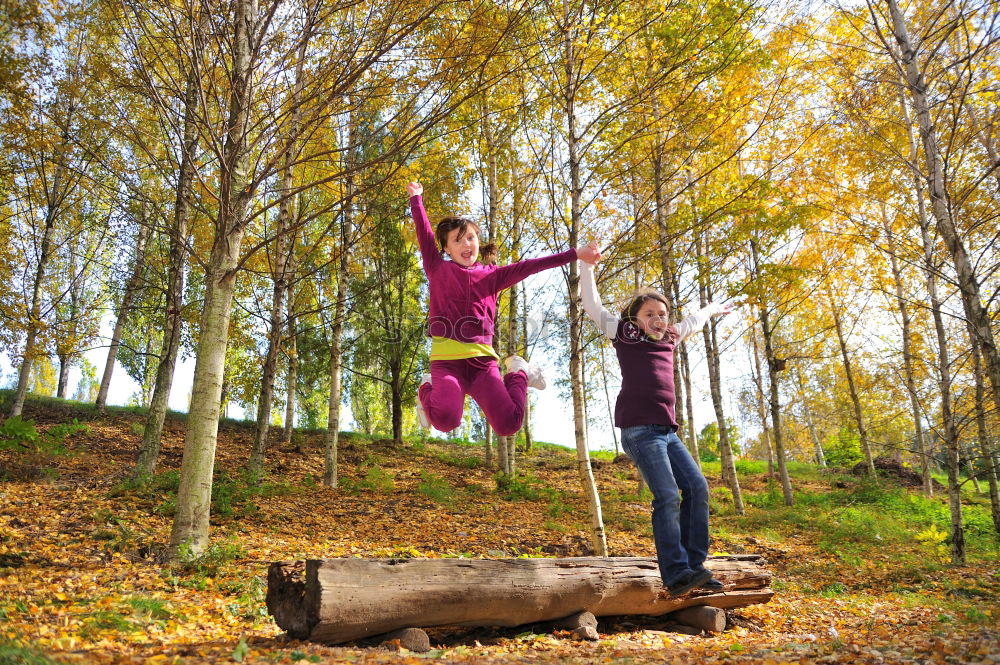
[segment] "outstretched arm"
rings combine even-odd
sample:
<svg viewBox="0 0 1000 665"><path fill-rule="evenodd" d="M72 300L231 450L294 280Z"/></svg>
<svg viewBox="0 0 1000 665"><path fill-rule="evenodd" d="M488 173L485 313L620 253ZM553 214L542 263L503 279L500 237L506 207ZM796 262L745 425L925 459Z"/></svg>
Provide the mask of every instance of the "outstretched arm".
<svg viewBox="0 0 1000 665"><path fill-rule="evenodd" d="M594 267L590 262L580 261L580 278L582 305L585 311L598 327L609 339L614 340L616 336L619 323L619 318L603 307L596 286L594 274Z"/></svg>
<svg viewBox="0 0 1000 665"><path fill-rule="evenodd" d="M710 303L710 304L676 324L674 328L677 334L677 343L684 340L692 334L699 330L714 316L721 316L730 313L732 310L729 305L721 303Z"/></svg>
<svg viewBox="0 0 1000 665"><path fill-rule="evenodd" d="M428 273L444 261L437 249L436 240L422 203L423 186L419 183L412 182L407 185L407 191L410 197L411 212L416 231L417 239L422 258L425 273Z"/></svg>
<svg viewBox="0 0 1000 665"><path fill-rule="evenodd" d="M600 260L601 255L596 243L596 241L575 250L569 250L546 257L526 260L500 267L494 272L495 286L495 291L499 292L535 273L551 268L566 264L575 259L579 259L584 262L595 263Z"/></svg>
<svg viewBox="0 0 1000 665"><path fill-rule="evenodd" d="M525 260L499 267L494 273L494 291L499 292L521 281L531 275L552 268L564 265L577 258L577 249L571 249L559 253L539 258Z"/></svg>

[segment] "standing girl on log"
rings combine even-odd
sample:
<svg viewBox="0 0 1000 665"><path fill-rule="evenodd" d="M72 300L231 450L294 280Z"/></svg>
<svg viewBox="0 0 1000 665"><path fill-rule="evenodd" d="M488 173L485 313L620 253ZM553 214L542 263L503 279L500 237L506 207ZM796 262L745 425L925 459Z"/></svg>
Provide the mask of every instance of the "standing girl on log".
<svg viewBox="0 0 1000 665"><path fill-rule="evenodd" d="M615 426L621 428L623 449L636 465L653 495L652 525L661 579L669 596L679 596L698 587L717 592L724 587L703 565L708 553L709 537L708 522L709 514L707 480L677 435L673 363L675 346L701 328L714 316L728 314L731 310L725 305L711 304L676 324L668 323L669 305L664 296L650 289L637 292L618 318L603 307L596 289L593 264L581 261L581 293L584 310L613 344L619 361L622 383L615 407Z"/></svg>
<svg viewBox="0 0 1000 665"><path fill-rule="evenodd" d="M410 182L407 186L418 243L429 285L429 320L428 335L432 337L430 372L419 385L417 412L421 425L447 432L461 425L465 394L472 395L497 435L512 436L522 425L528 386L543 390L546 384L540 369L514 354L505 360L507 374L502 377L497 365L499 357L492 347L498 293L539 271L564 265L575 259L596 260L596 251L591 248L571 249L546 257L526 260L501 267L479 263L479 227L469 219L447 216L432 230L422 203L422 184ZM483 248L485 253L494 254L496 249L491 245Z"/></svg>

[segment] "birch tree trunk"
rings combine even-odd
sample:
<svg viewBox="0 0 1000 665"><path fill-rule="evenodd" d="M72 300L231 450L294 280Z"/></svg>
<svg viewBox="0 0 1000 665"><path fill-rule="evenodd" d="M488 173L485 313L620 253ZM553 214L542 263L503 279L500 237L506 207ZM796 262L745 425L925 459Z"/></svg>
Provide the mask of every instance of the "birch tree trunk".
<svg viewBox="0 0 1000 665"><path fill-rule="evenodd" d="M175 514L168 553L171 558L202 552L208 544L210 504L226 351L237 266L245 228L250 195L247 172L248 157L247 134L248 105L252 93L251 72L252 39L256 32L256 0L234 0L233 58L230 77L231 89L226 136L219 176L220 196L215 238L206 271L204 300L185 442Z"/></svg>
<svg viewBox="0 0 1000 665"><path fill-rule="evenodd" d="M297 343L297 320L293 303L293 296L291 289L286 297L287 334L286 351L288 362L286 377L286 391L285 416L283 420L282 442L288 445L291 441L294 429L294 421L296 406L296 393L298 366Z"/></svg>
<svg viewBox="0 0 1000 665"><path fill-rule="evenodd" d="M773 348L773 331L770 321L770 313L766 304L762 300L759 305L759 314L764 342L764 360L768 368L769 388L770 397L769 402L775 445L775 455L783 493L784 505L792 507L794 500L793 492L788 473L781 426L779 389L778 384L778 365ZM754 278L759 277L759 261L756 241L751 240L751 248L754 272Z"/></svg>
<svg viewBox="0 0 1000 665"><path fill-rule="evenodd" d="M521 241L524 198L520 178L515 174L513 178L513 193L511 215L511 262L522 260ZM507 293L508 300L507 307L506 355L510 356L518 353L519 348L517 315L518 311L518 294L523 288L522 283L511 286ZM505 437L505 442L507 449L508 473L512 475L516 473L516 435Z"/></svg>
<svg viewBox="0 0 1000 665"><path fill-rule="evenodd" d="M482 117L483 137L485 145L487 195L486 200L486 210L487 242L496 243L497 216L499 205L499 198L496 149L492 128L492 121L489 94L489 90L482 92ZM500 472L504 474L510 474L510 464L508 460L508 451L505 438L497 436L497 461ZM484 428L484 452L488 468L492 468L493 437L494 433L483 412Z"/></svg>
<svg viewBox="0 0 1000 665"><path fill-rule="evenodd" d="M924 248L925 269L927 273L927 287L938 348L937 365L941 398L941 413L943 436L947 459L948 485L950 512L952 520L952 559L954 563L964 562L964 533L961 521L961 507L959 477L959 439L951 401L951 364L947 341L948 337L944 322L942 310L942 302L938 294L936 275L938 268L935 264L934 255L934 245L930 233L929 223L924 220L921 231Z"/></svg>
<svg viewBox="0 0 1000 665"><path fill-rule="evenodd" d="M654 220L658 233L660 266L663 285L663 295L668 299L670 312L679 316L680 290L672 259L673 245L668 227L669 209L663 190L663 157L662 119L659 105L654 100L652 114L657 126L652 154L654 202ZM685 380L684 369L679 359L679 352L686 355L686 347L683 341L677 345L673 367L673 375L675 390L675 416L680 434L688 426L687 446L697 466L701 469L701 461L690 412L684 412L685 397L690 397L690 383ZM638 219L637 211L633 211L634 218Z"/></svg>
<svg viewBox="0 0 1000 665"><path fill-rule="evenodd" d="M972 342L972 353L974 364L976 420L980 451L985 467L990 499L991 511L995 530L1000 534L1000 493L998 493L998 479L993 446L988 427L985 400L985 390L981 357L974 333L970 330L970 338Z"/></svg>
<svg viewBox="0 0 1000 665"><path fill-rule="evenodd" d="M248 463L248 470L252 476L260 476L263 471L273 401L275 380L277 375L277 362L281 347L282 330L286 327L283 318L285 306L284 300L287 290L286 276L285 272L288 254L287 232L291 214L289 210L289 200L287 197L279 206L278 224L274 255L272 299L269 316L268 344L263 363L260 392L257 402L257 411L251 453ZM286 196L291 186L291 178L290 157L286 157L286 163L283 188Z"/></svg>
<svg viewBox="0 0 1000 665"><path fill-rule="evenodd" d="M191 54L191 64L185 85L183 131L173 223L169 237L169 252L163 332L154 385L143 433L143 438L132 479L138 482L153 475L161 447L162 431L169 404L169 400L180 344L183 321L183 300L188 231L192 215L192 188L195 172L194 155L198 145L198 136L195 113L199 98L200 74L197 64L201 55L205 34L208 28L209 13L202 6L193 40L194 47Z"/></svg>
<svg viewBox="0 0 1000 665"><path fill-rule="evenodd" d="M721 472L724 484L732 491L736 513L742 516L745 512L739 482L736 472L728 428L724 412L721 393L721 372L716 334L715 321L710 321L702 328L710 379L710 390L719 433L719 449L721 461ZM706 257L707 240L702 236L697 239L699 294L700 304L702 308L708 305L713 296L705 263Z"/></svg>
<svg viewBox="0 0 1000 665"><path fill-rule="evenodd" d="M594 479L587 444L584 405L579 278L577 262L573 260L569 265L568 287L570 340L570 375L578 472L587 498L591 522L591 536L594 553L599 556L607 556L607 544L601 509L601 503ZM581 208L582 191L576 115L575 111L576 95L579 83L574 41L574 30L571 26L571 18L568 13L564 16L563 35L563 49L565 82L563 103L567 121L567 145L569 157L570 195L570 224L568 240L570 247L578 247L582 213Z"/></svg>
<svg viewBox="0 0 1000 665"><path fill-rule="evenodd" d="M131 270L123 292L111 338L105 365L95 405L98 410L105 410L112 375L125 325L131 312L133 302L139 287L144 269L146 248L150 232L150 226L144 219L140 221L135 243L135 247Z"/></svg>
<svg viewBox="0 0 1000 665"><path fill-rule="evenodd" d="M303 33L299 44L291 102L293 109L290 124L290 132L284 147L281 194L275 242L272 299L269 325L268 346L264 361L253 443L248 468L251 474L259 476L263 471L277 371L277 362L281 348L282 332L286 325L283 319L286 296L290 287L287 271L291 253L294 249L294 233L289 233L295 218L294 202L296 198L292 194L294 183L293 163L297 150L301 110L301 98L305 60L312 30L313 12L307 11Z"/></svg>
<svg viewBox="0 0 1000 665"><path fill-rule="evenodd" d="M903 290L903 279L897 256L897 246L890 220L883 209L883 225L885 230L891 270L893 274L896 298L902 324L902 347L905 385L909 398L912 417L914 421L914 446L921 463L924 493L929 495L931 491L931 480L927 455L923 445L923 436L922 417L913 370L912 331L912 320ZM921 209L923 198L919 186L915 193L920 199Z"/></svg>
<svg viewBox="0 0 1000 665"><path fill-rule="evenodd" d="M754 378L757 400L758 416L762 425L763 437L766 448L769 478L773 478L775 471L774 457L771 442L770 430L767 415L768 408L763 387L763 379L759 345L756 333L756 325L750 329L752 351L755 369Z"/></svg>
<svg viewBox="0 0 1000 665"><path fill-rule="evenodd" d="M873 456L863 415L859 396L853 374L853 370L847 347L840 313L831 293L828 292L829 303L834 320L839 346L843 362L856 423L868 473L873 477L876 475Z"/></svg>
<svg viewBox="0 0 1000 665"><path fill-rule="evenodd" d="M347 313L347 295L349 284L348 280L352 247L354 238L354 220L353 216L354 196L354 175L350 165L355 147L355 120L352 110L348 116L347 148L345 152L349 161L346 169L344 202L341 214L340 237L340 253L337 277L337 292L335 309L331 330L329 375L330 379L330 393L328 403L328 424L324 440L324 464L323 485L335 489L338 485L338 456L343 364L343 337L344 325Z"/></svg>
<svg viewBox="0 0 1000 665"><path fill-rule="evenodd" d="M29 311L27 333L12 404L8 417L21 416L27 392L32 367L38 351L36 346L41 324L42 289L51 256L54 233L63 197L65 166L60 156L57 162L51 190L47 192L46 211L44 221L44 228L32 285L32 293ZM63 145L68 145L69 140L68 133L69 121L63 135ZM71 104L68 117L72 117L73 108Z"/></svg>
<svg viewBox="0 0 1000 665"><path fill-rule="evenodd" d="M687 432L687 446L693 457L698 463L700 469L700 452L695 427L693 408L693 392L691 374L690 360L686 341L682 341L678 346L677 355L679 359L680 375L684 396L684 406L686 414L685 421ZM675 279L673 285L675 295L674 302L680 302L680 294L679 281Z"/></svg>
<svg viewBox="0 0 1000 665"><path fill-rule="evenodd" d="M78 264L77 259L79 247L71 247L69 251L69 315L68 319L69 329L67 336L71 339L75 337L80 313L81 293L84 276L83 271L78 272ZM76 351L70 346L57 341L57 354L59 362L59 372L56 396L60 399L65 399L67 394L69 371ZM78 243L78 237L69 241L70 245Z"/></svg>
<svg viewBox="0 0 1000 665"><path fill-rule="evenodd" d="M532 447L531 412L531 401L530 391L525 401L523 432L525 437L525 451L530 451ZM526 295L522 300L521 335L523 342L524 357L528 356L528 315L527 303L528 299Z"/></svg>
<svg viewBox="0 0 1000 665"><path fill-rule="evenodd" d="M608 388L605 347L602 339L599 346L600 352L600 358L602 377L602 381L608 413L610 427L613 439L614 448L616 457L620 454L619 442L617 435L617 429L614 425L614 412Z"/></svg>
<svg viewBox="0 0 1000 665"><path fill-rule="evenodd" d="M814 449L815 457L817 465L821 467L826 467L825 455L819 438L817 434L812 414L806 402L806 397L805 386L801 372L797 368L795 373L802 401L803 409L803 413Z"/></svg>
<svg viewBox="0 0 1000 665"><path fill-rule="evenodd" d="M980 284L960 233L950 214L943 161L939 152L935 126L929 108L926 81L917 61L917 52L910 39L902 11L895 0L886 0L891 19L893 36L900 51L898 57L912 101L922 143L931 209L938 230L951 256L966 317L978 340L992 387L994 406L1000 411L1000 358L992 328L992 322L980 292Z"/></svg>

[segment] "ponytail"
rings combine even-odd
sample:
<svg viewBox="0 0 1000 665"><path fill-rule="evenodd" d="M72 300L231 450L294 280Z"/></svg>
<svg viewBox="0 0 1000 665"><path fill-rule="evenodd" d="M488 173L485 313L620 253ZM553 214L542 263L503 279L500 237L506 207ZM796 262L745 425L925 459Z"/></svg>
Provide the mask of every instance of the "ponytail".
<svg viewBox="0 0 1000 665"><path fill-rule="evenodd" d="M496 243L491 242L484 246L481 246L479 252L479 262L484 265L497 265L498 249Z"/></svg>

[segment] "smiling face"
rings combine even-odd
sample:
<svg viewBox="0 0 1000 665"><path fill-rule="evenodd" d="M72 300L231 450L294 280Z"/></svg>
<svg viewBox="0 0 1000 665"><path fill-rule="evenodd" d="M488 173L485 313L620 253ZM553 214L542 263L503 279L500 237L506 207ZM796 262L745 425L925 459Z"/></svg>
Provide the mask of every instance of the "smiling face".
<svg viewBox="0 0 1000 665"><path fill-rule="evenodd" d="M659 300L650 298L644 301L640 306L636 314L636 322L647 336L655 340L661 340L667 332L669 326L667 306Z"/></svg>
<svg viewBox="0 0 1000 665"><path fill-rule="evenodd" d="M670 331L669 310L665 297L653 290L645 290L633 299L627 308L622 313L623 318L634 323L649 339L659 341L667 337Z"/></svg>
<svg viewBox="0 0 1000 665"><path fill-rule="evenodd" d="M470 267L477 261L479 252L479 230L475 223L462 218L447 218L439 224L437 235L445 253L456 263L464 267Z"/></svg>

